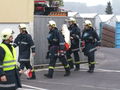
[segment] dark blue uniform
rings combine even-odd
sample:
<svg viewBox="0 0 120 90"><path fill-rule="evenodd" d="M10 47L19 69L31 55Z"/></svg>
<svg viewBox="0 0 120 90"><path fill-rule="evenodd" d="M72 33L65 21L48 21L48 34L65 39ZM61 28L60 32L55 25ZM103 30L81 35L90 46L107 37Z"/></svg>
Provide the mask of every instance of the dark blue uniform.
<svg viewBox="0 0 120 90"><path fill-rule="evenodd" d="M21 87L21 84L18 71L17 68L13 70L7 71L4 72L2 67L4 58L5 56L5 52L3 48L1 46L0 49L0 77L4 75L6 76L7 80L8 81L2 82L4 81L0 81L0 90L16 90L16 89ZM11 45L4 42L1 43L3 43L10 49L11 53L13 53Z"/></svg>
<svg viewBox="0 0 120 90"><path fill-rule="evenodd" d="M19 46L19 55L18 60L20 63L20 69L24 69L25 66L27 69L32 69L32 66L30 64L30 50L31 48L33 54L35 51L35 47L34 43L30 34L26 33L22 34L21 32L16 38L14 42L15 44L15 46Z"/></svg>
<svg viewBox="0 0 120 90"><path fill-rule="evenodd" d="M85 43L85 47L84 45L83 51L86 56L88 56L89 70L89 72L93 72L95 67L95 53L96 49L95 48L96 46L100 46L100 40L95 30L91 27L91 28L84 30L83 29L82 37L82 41L86 42Z"/></svg>
<svg viewBox="0 0 120 90"><path fill-rule="evenodd" d="M48 36L48 41L49 47L48 45L49 51L49 58L50 56L49 69L48 74L45 74L46 77L51 78L53 77L53 74L56 62L57 58L59 58L59 59L62 63L65 69L66 73L65 75L70 74L69 65L67 63L66 59L64 55L65 54L64 51L64 47L65 49L64 44L65 43L64 38L61 32L56 28L55 28L51 30L50 29Z"/></svg>
<svg viewBox="0 0 120 90"><path fill-rule="evenodd" d="M74 55L75 62L76 70L79 70L80 66L79 63L80 65L80 60L78 52L79 50L79 42L81 41L79 41L81 37L81 32L79 28L76 24L71 24L73 25L69 25L71 26L67 28L70 30L71 43L71 47L67 52L66 54L68 62L69 62L70 68L73 68L73 60L71 56L72 52Z"/></svg>

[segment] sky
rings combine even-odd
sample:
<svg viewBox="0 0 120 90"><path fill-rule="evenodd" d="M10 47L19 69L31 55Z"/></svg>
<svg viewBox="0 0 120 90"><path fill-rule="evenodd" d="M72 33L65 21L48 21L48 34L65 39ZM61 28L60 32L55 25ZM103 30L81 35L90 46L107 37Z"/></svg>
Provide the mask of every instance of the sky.
<svg viewBox="0 0 120 90"><path fill-rule="evenodd" d="M86 3L88 5L86 6L90 6L103 5L107 5L107 2L111 1L112 4L112 0L62 0L65 2L75 2Z"/></svg>

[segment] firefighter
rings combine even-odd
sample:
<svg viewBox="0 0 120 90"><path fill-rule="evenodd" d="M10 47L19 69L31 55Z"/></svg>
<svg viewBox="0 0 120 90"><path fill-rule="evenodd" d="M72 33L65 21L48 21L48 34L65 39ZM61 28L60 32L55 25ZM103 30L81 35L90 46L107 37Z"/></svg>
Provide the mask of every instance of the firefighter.
<svg viewBox="0 0 120 90"><path fill-rule="evenodd" d="M78 51L79 53L79 44L81 36L81 32L79 27L77 26L76 21L74 18L69 18L68 23L69 23L69 27L68 28L70 31L71 47L67 52L66 54L67 58L69 64L71 69L73 69L74 67L74 66L73 60L71 55L73 52L75 62L75 69L73 70L78 71L80 68L80 59Z"/></svg>
<svg viewBox="0 0 120 90"><path fill-rule="evenodd" d="M0 90L16 90L17 88L21 88L21 84L18 71L16 64L16 51L12 45L10 44L13 40L13 31L11 29L7 28L8 29L4 29L1 34L2 42L0 45Z"/></svg>
<svg viewBox="0 0 120 90"><path fill-rule="evenodd" d="M28 34L26 27L26 25L25 24L21 24L17 27L19 27L20 33L15 39L14 44L15 48L17 46L19 46L19 55L18 60L20 64L20 69L19 73L21 74L24 73L26 74L28 79L35 79L35 73L33 69L31 64L30 63L30 51L32 51L32 55L35 56L35 47L34 43L30 34ZM27 71L25 73L24 68L26 67ZM32 73L32 76L27 75L30 73Z"/></svg>
<svg viewBox="0 0 120 90"><path fill-rule="evenodd" d="M82 49L83 47L82 51L84 52L84 56L85 54L88 58L89 70L88 71L89 73L93 73L94 72L95 64L95 51L98 49L95 47L100 46L100 40L96 32L92 26L92 24L90 20L85 20L83 33L82 34Z"/></svg>
<svg viewBox="0 0 120 90"><path fill-rule="evenodd" d="M59 58L59 59L62 63L65 69L65 73L64 76L69 76L70 75L70 71L69 66L66 60L65 56L64 47L65 49L64 44L65 43L64 38L61 32L57 29L56 24L56 22L52 20L51 19L48 23L49 29L50 30L48 36L47 40L48 38L48 42L49 46L48 44L49 54L50 61L49 64L49 69L47 74L44 74L45 77L49 78L53 78L53 74L57 58Z"/></svg>

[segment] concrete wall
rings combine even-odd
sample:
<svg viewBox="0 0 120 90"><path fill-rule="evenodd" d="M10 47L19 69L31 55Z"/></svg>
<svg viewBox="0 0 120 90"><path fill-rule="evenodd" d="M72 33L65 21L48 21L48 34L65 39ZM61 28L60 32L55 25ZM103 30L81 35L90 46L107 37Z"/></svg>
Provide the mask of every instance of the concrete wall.
<svg viewBox="0 0 120 90"><path fill-rule="evenodd" d="M47 59L45 57L48 50L48 46L47 37L49 30L47 25L49 20L54 20L56 23L59 30L61 29L62 24L64 24L65 19L68 19L68 17L59 17L55 16L57 17L53 16L54 17L48 16L37 16L36 14L34 21L34 36L36 48L36 54L35 61L35 65L44 64L49 62L49 60L45 60ZM80 18L76 18L77 20L77 22L80 28L81 28L81 27L83 24L83 19L79 17Z"/></svg>

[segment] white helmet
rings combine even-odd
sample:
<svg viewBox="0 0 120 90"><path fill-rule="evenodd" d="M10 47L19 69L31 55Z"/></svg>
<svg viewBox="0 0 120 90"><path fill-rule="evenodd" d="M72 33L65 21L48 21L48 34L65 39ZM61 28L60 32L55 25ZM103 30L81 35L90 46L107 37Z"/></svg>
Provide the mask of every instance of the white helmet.
<svg viewBox="0 0 120 90"><path fill-rule="evenodd" d="M92 27L92 22L89 20L85 20L84 25L87 26Z"/></svg>
<svg viewBox="0 0 120 90"><path fill-rule="evenodd" d="M48 25L50 25L52 27L56 27L56 22L52 20L51 19L48 23Z"/></svg>
<svg viewBox="0 0 120 90"><path fill-rule="evenodd" d="M2 40L6 40L10 38L9 37L13 35L13 33L14 33L12 29L8 28L4 29L1 33L1 36Z"/></svg>
<svg viewBox="0 0 120 90"><path fill-rule="evenodd" d="M19 28L23 30L26 30L26 26L27 28L26 24L19 24Z"/></svg>
<svg viewBox="0 0 120 90"><path fill-rule="evenodd" d="M71 18L68 19L69 23L70 22L76 23L76 19L71 17Z"/></svg>

